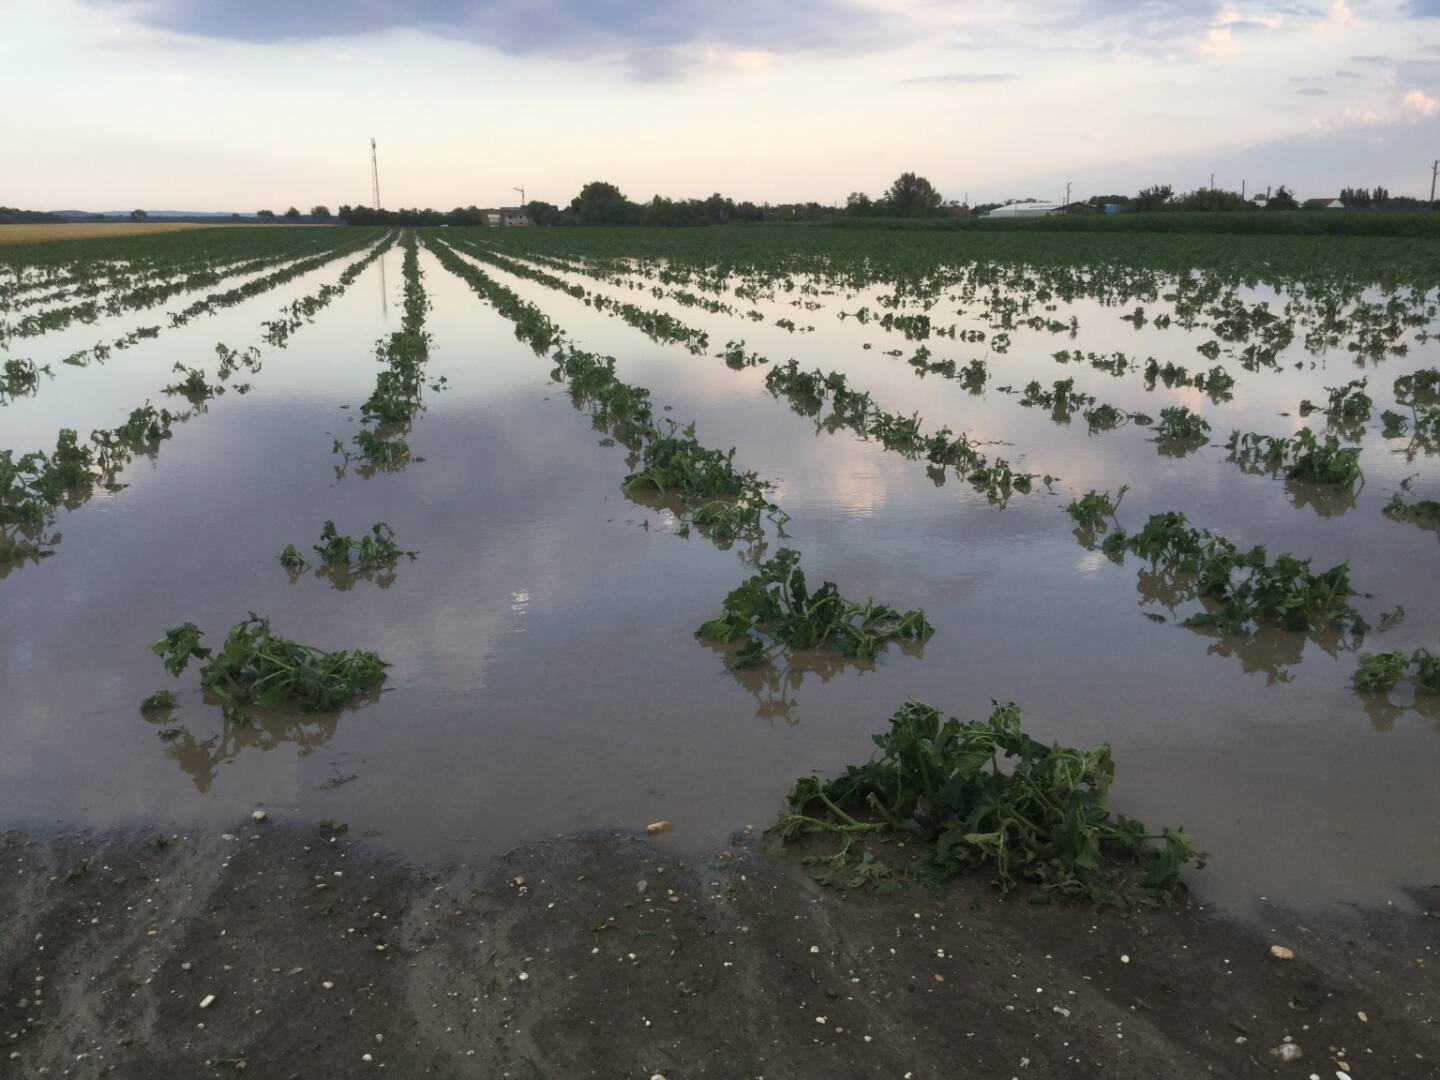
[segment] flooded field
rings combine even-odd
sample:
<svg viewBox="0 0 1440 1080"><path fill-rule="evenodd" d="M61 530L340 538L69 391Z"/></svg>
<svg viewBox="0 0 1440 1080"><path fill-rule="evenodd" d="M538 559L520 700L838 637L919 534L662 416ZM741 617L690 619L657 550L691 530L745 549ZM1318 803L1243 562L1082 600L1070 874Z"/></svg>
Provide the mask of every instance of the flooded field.
<svg viewBox="0 0 1440 1080"><path fill-rule="evenodd" d="M737 827L770 825L796 777L866 760L888 717L910 699L974 720L1013 700L1036 739L1114 748L1118 812L1191 832L1210 864L1184 876L1195 893L1244 913L1254 901L1382 903L1440 875L1440 667L1440 418L1435 261L1424 243L1399 240L948 235L821 230L227 230L212 250L188 234L131 240L111 259L16 247L0 260L0 637L0 825L226 823L260 805L301 820L338 819L409 858L472 864L539 837L671 820L679 848L713 853ZM389 666L346 708L310 712L229 699L187 665L176 679L150 645L189 622L216 651L251 612L279 635L328 650L366 650ZM696 636L736 588L785 548L797 552L810 582L891 606L848 649L798 647L752 630ZM371 546L338 553L321 535L327 524ZM175 705L140 708L162 690Z"/></svg>

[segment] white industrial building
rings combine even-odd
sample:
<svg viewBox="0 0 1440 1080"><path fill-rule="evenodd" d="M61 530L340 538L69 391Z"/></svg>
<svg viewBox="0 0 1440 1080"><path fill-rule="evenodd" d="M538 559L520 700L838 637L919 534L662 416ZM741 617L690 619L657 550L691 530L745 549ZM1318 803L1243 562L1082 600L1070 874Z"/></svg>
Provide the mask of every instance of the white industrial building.
<svg viewBox="0 0 1440 1080"><path fill-rule="evenodd" d="M994 218L1006 218L1047 216L1062 212L1064 208L1062 204L1033 202L1035 203L1015 203L995 208L989 212L986 216Z"/></svg>

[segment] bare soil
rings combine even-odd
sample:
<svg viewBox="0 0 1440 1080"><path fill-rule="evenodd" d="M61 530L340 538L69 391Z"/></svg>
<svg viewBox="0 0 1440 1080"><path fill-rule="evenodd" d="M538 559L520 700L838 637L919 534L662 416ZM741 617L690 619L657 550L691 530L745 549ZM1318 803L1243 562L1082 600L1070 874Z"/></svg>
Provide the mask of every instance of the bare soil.
<svg viewBox="0 0 1440 1080"><path fill-rule="evenodd" d="M0 835L0 1077L341 1077L690 1078L1094 1078L1282 1077L1434 1078L1440 1068L1440 886L1415 891L1415 905L1302 918L1271 908L1252 926L1191 905L1136 913L1026 904L979 881L959 882L942 895L914 888L882 896L828 893L812 883L794 856L766 856L748 836L704 865L679 860L660 838L596 835L528 845L479 870L421 871L375 854L340 826L292 827L264 820L221 835L176 836L164 845L136 836ZM1271 1052L1290 1039L1302 1056L1288 1063ZM1271 956L1274 943L1294 950L1292 961Z"/></svg>

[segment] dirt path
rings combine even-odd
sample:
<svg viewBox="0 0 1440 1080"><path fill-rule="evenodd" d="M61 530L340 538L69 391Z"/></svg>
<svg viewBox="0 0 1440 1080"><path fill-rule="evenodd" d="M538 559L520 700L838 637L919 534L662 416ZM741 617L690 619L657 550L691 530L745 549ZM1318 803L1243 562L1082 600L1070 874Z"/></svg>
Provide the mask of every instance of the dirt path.
<svg viewBox="0 0 1440 1080"><path fill-rule="evenodd" d="M237 1075L268 1078L389 1077L642 1078L984 1078L1385 1077L1434 1077L1440 1069L1440 888L1416 894L1417 910L1340 914L1322 926L1274 912L1263 930L1235 924L1193 908L1131 915L1001 901L985 883L963 882L942 897L915 889L877 898L819 891L789 858L767 857L745 842L703 866L681 864L653 839L598 835L512 851L482 874L434 877L374 856L342 831L247 822L230 835L179 837L164 846L138 838L0 836L0 1076L167 1078ZM1289 1037L1303 1056L1289 1063L1271 1053ZM1269 955L1277 942L1295 950L1289 962Z"/></svg>

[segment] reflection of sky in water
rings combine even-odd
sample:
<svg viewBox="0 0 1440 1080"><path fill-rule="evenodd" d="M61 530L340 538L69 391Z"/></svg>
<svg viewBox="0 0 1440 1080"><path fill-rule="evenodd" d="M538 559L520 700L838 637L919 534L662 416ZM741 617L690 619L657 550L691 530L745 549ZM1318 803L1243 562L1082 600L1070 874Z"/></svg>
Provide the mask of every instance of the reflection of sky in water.
<svg viewBox="0 0 1440 1080"><path fill-rule="evenodd" d="M417 856L478 857L546 833L676 819L676 842L708 850L736 825L766 823L794 776L864 758L871 734L907 696L978 716L993 698L1020 701L1039 737L1115 745L1125 810L1192 829L1215 858L1201 881L1217 895L1378 896L1434 860L1436 718L1397 692L1394 706L1360 702L1345 689L1355 658L1337 639L1270 632L1237 642L1178 627L1193 601L1166 610L1167 584L1132 556L1120 564L1080 544L1062 506L1087 489L1131 485L1118 516L1127 529L1171 508L1238 541L1314 557L1317 568L1348 557L1367 617L1403 602L1408 618L1365 647L1407 649L1440 641L1435 535L1379 515L1400 478L1421 471L1416 496L1434 479L1433 456L1406 463L1372 430L1364 437L1366 481L1349 506L1317 505L1314 495L1223 461L1228 430L1295 431L1297 402L1360 373L1348 355L1286 352L1280 372L1240 370L1232 402L1050 358L1059 347L1154 356L1200 370L1206 331L1133 329L1119 307L1057 301L1056 319L1078 318L1077 338L1018 329L981 395L905 363L916 345L875 325L834 318L882 294L820 296L821 311L792 307L786 294L753 303L766 320L744 323L578 277L586 286L664 310L709 332L714 352L733 337L774 360L843 371L887 409L1003 444L985 450L1058 480L997 509L969 484L842 431L830 434L764 390L764 370L731 371L718 359L652 343L626 324L541 286L492 271L550 313L582 346L615 354L622 378L644 384L709 446L738 446L737 463L772 479L811 580L835 579L846 595L924 608L938 631L919 655L892 647L870 666L805 655L737 677L692 633L749 570L741 551L678 538L670 511L620 493L627 453L602 439L503 320L424 254L435 347L429 377L447 376L408 436L424 462L367 478L335 475L330 433L348 439L374 379L373 341L396 321L375 300L399 298L399 269L374 266L282 352L268 351L251 396L221 398L123 476L130 487L58 518L58 554L3 579L0 818L110 824L156 815L221 822L261 801L298 816L342 818ZM226 726L189 676L172 683L146 648L166 627L193 619L215 640L250 609L271 616L278 632L330 648L371 647L393 665L378 702L336 717L259 716L254 727ZM327 279L324 272L136 348L104 367L75 372L3 414L7 445L47 442L61 423L114 424L115 403L152 399L175 361L212 360L215 340L244 345L278 306ZM1134 426L1093 436L1079 417L1065 426L993 388L1075 376L1078 389L1130 411L1186 403L1212 420L1211 446L1167 458ZM401 565L390 588L360 580L342 591L308 573L292 583L274 559L286 543L308 544L328 516L352 534L382 519L419 558ZM166 685L177 690L176 739L164 742L136 711L140 699ZM1370 369L1379 413L1394 375L1437 362L1433 342ZM987 356L986 345L930 340L933 359ZM978 325L952 295L929 312L936 324ZM773 324L785 316L816 331L791 335ZM1367 843L1381 823L1395 843ZM478 838L459 851L443 835Z"/></svg>

